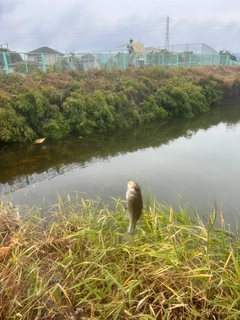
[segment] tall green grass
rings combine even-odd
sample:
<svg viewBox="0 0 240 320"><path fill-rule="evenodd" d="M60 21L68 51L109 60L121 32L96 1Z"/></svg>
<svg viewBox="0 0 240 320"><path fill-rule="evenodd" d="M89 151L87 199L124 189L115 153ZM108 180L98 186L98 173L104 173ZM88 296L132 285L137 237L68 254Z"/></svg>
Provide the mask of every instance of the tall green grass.
<svg viewBox="0 0 240 320"><path fill-rule="evenodd" d="M29 209L29 218L24 221L11 214L12 209L1 202L0 215L1 247L5 246L8 240L13 236L19 237L19 243L12 247L10 253L1 259L0 270L0 319L152 319L240 319L240 266L239 262L240 244L238 237L225 228L222 214L213 210L209 215L206 224L195 211L181 207L176 213L171 207L163 206L155 200L147 199L142 219L138 222L135 234L135 247L121 241L129 223L125 218L125 203L119 199L115 201L115 209L111 210L101 201L83 200L77 203L69 198L64 203L60 198L58 204L50 209L44 220L38 208ZM220 223L220 228L214 227L217 219Z"/></svg>

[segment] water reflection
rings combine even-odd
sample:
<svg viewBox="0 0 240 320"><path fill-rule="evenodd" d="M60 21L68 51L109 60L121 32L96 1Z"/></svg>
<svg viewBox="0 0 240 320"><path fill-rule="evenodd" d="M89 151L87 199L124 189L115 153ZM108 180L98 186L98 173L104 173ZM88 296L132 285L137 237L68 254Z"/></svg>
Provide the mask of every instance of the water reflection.
<svg viewBox="0 0 240 320"><path fill-rule="evenodd" d="M181 137L191 138L195 133L201 129L206 130L222 122L227 124L228 129L233 128L240 120L240 109L238 104L214 107L209 113L197 118L183 119L172 119L162 123L157 122L145 125L138 126L128 129L122 129L90 136L83 138L82 137L70 136L65 139L56 141L47 140L42 144L37 145L27 144L0 145L0 164L1 168L0 177L0 182L3 184L8 183L10 186L21 187L52 176L63 174L74 167L68 164L84 167L101 159L107 159L110 157L151 147L155 148Z"/></svg>
<svg viewBox="0 0 240 320"><path fill-rule="evenodd" d="M0 170L1 194L7 193L9 189L17 203L25 202L26 198L20 198L19 190L26 195L31 204L36 202L48 204L56 200L53 195L57 193L62 194L81 192L79 193L104 197L114 196L112 197L124 196L126 180L132 178L140 180L145 194L150 193L156 195L160 201L171 203L175 201L178 194L191 204L199 206L213 203L214 196L223 201L225 206L230 210L231 204L238 210L238 181L236 181L236 161L240 161L240 153L233 150L238 150L238 142L240 114L240 104L216 106L209 113L197 118L185 119L172 119L162 123L157 122L128 129L124 129L83 137L70 136L65 139L54 141L46 139L44 143L39 145L26 144L20 145L0 145ZM228 131L232 135L225 135Z"/></svg>

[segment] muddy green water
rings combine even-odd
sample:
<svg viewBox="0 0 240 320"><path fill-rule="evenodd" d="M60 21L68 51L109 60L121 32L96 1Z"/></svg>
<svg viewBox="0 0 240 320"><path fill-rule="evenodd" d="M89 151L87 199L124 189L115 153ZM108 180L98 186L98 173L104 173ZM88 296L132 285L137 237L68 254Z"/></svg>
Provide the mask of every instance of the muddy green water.
<svg viewBox="0 0 240 320"><path fill-rule="evenodd" d="M222 105L214 108L207 114L197 118L189 119L173 119L163 123L156 123L85 137L71 136L62 140L54 141L46 139L44 143L39 145L26 144L22 145L0 145L0 193L2 198L10 197L15 204L26 204L32 206L36 204L42 208L47 208L58 201L58 195L64 199L69 193L72 198L83 197L95 198L98 196L111 205L112 201L111 197L118 198L124 198L128 178L137 180L142 188L143 196L155 196L159 202L169 204L176 208L183 202L200 211L203 215L213 207L215 197L219 208L221 207L230 224L235 224L235 219L239 220L240 204L240 103Z"/></svg>

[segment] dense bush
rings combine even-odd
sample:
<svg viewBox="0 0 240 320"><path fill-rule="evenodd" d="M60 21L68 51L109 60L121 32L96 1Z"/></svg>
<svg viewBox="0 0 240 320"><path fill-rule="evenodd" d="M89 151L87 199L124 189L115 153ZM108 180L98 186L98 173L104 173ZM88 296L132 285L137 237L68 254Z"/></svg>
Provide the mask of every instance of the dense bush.
<svg viewBox="0 0 240 320"><path fill-rule="evenodd" d="M161 86L157 91L156 99L158 106L160 106L167 111L169 116L178 116L187 117L197 115L205 112L208 110L212 103L211 99L207 100L204 94L203 88L201 86L188 82L178 78L174 78L167 81L165 85Z"/></svg>
<svg viewBox="0 0 240 320"><path fill-rule="evenodd" d="M17 113L16 110L11 102L11 99L0 94L0 140L2 141L9 142L16 141L20 142L24 142L28 140L32 140L34 137L34 132L31 128L27 123L27 119L22 115Z"/></svg>
<svg viewBox="0 0 240 320"><path fill-rule="evenodd" d="M208 111L212 104L219 100L219 92L215 89L216 83L208 77L202 77L194 80L187 76L181 75L180 71L176 72L161 68L142 68L144 69L110 70L94 70L86 72L46 73L35 73L23 77L17 74L12 74L0 77L0 141L10 142L21 142L34 139L38 136L45 137L59 138L70 133L75 133L83 135L95 131L103 131L113 128L127 127L135 123L145 123L157 119L161 120L167 117L191 117Z"/></svg>

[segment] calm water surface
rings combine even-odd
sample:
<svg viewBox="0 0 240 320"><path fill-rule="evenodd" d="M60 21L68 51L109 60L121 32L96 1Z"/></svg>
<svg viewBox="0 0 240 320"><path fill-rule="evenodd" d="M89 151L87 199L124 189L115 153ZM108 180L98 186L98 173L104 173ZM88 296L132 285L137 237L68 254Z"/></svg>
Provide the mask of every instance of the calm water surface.
<svg viewBox="0 0 240 320"><path fill-rule="evenodd" d="M0 145L0 191L2 199L9 196L15 204L26 204L32 206L36 204L43 208L47 208L58 201L57 196L66 197L69 193L73 198L76 196L94 198L98 196L111 205L113 198L124 198L128 178L136 179L142 187L143 196L155 196L159 202L169 204L176 209L179 203L185 202L203 214L213 206L215 197L219 208L221 207L230 224L235 224L235 217L239 220L240 204L240 103L222 105L213 109L210 113L194 119L173 119L163 123L153 123L128 129L109 132L105 134L94 135L84 138L72 136L60 141L52 141L48 139L41 145L26 144L22 145Z"/></svg>

